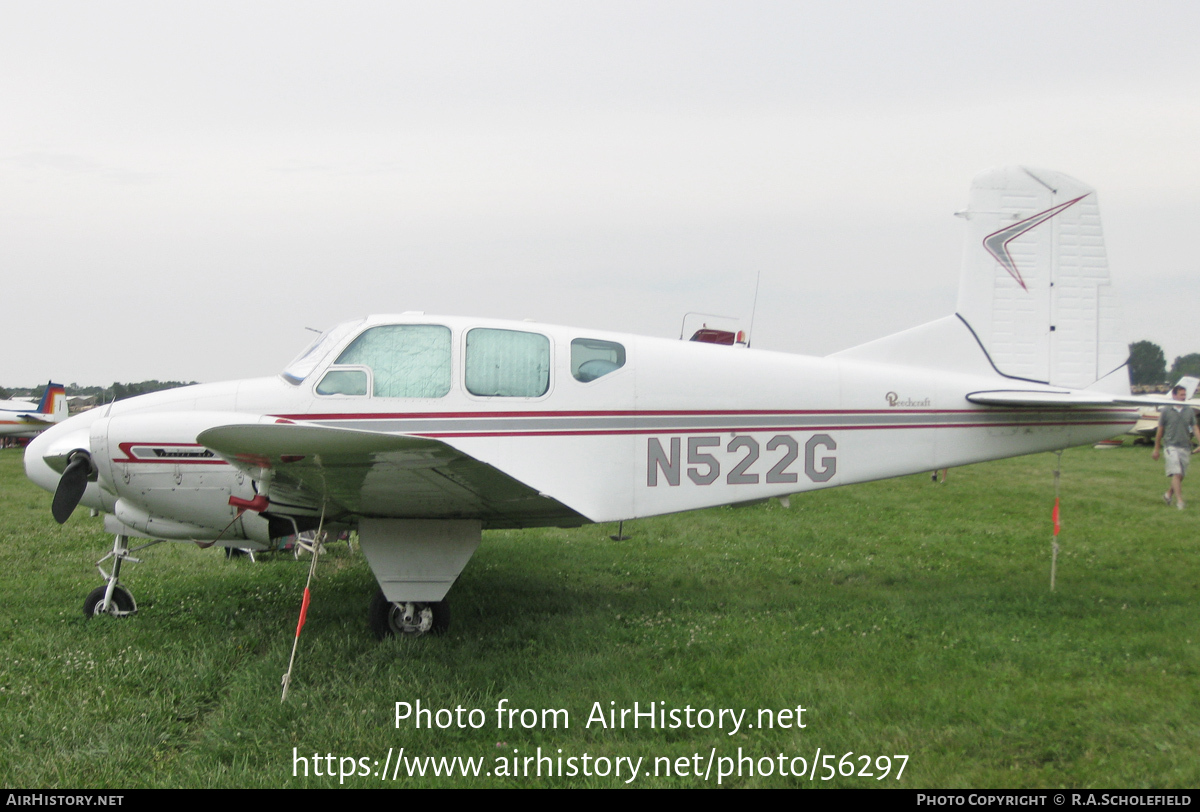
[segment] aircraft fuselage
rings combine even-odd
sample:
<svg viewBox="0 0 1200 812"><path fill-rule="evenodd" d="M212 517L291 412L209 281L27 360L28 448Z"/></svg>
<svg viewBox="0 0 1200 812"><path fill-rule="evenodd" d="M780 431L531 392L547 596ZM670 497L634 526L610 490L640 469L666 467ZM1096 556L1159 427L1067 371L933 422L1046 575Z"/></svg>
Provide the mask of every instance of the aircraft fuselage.
<svg viewBox="0 0 1200 812"><path fill-rule="evenodd" d="M26 458L30 478L52 491L60 474L42 459L65 459L74 448L90 451L96 471L81 503L108 513L140 536L266 544L273 532L260 514L313 517L320 507L289 487L289 458L227 460L196 440L205 429L239 423L292 424L435 440L528 486L545 505L513 493L514 510L495 505L504 495L483 494L477 507L457 492L480 491L476 481L454 481L431 452L427 466L441 475L383 477L387 451L373 453L377 475L326 465L333 495L330 516L420 519L479 519L485 528L610 521L748 501L1086 443L1121 434L1137 417L1133 408L994 408L969 403L967 393L996 388L996 377L832 358L818 358L518 322L406 316L370 318L335 342L299 381L284 376L187 387L131 398L70 419L35 439ZM433 392L420 397L379 395L382 363L346 364L346 348L372 327L432 326L448 331L448 355ZM549 367L528 371L529 382L490 381L468 370L468 338L477 332L536 344ZM621 365L585 381L572 350L581 343L621 353ZM265 490L271 498L269 510L238 510ZM353 391L322 394L331 377ZM516 394L478 394L484 386L515 388ZM410 454L394 466L421 467Z"/></svg>

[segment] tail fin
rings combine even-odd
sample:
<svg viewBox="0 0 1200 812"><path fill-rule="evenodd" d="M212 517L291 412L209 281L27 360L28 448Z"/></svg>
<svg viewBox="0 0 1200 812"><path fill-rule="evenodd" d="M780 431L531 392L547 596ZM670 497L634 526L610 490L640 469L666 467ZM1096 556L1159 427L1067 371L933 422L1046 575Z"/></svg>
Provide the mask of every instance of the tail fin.
<svg viewBox="0 0 1200 812"><path fill-rule="evenodd" d="M1129 394L1127 367L1128 348L1123 339L1119 313L1110 278L1095 190L1059 172L1011 166L982 173L973 180L968 210L959 214L969 222L956 314L969 326L996 370L1007 377L1077 389L1094 389L1114 394Z"/></svg>
<svg viewBox="0 0 1200 812"><path fill-rule="evenodd" d="M1128 396L1129 388L1127 366L1128 352L1109 275L1095 190L1065 175L1047 170L1010 167L983 172L973 180L968 210L958 213L968 224L956 315L836 354L840 357L891 361L941 369L990 371L1012 379Z"/></svg>
<svg viewBox="0 0 1200 812"><path fill-rule="evenodd" d="M38 414L52 415L55 422L66 418L68 411L67 399L63 385L49 381L37 409Z"/></svg>

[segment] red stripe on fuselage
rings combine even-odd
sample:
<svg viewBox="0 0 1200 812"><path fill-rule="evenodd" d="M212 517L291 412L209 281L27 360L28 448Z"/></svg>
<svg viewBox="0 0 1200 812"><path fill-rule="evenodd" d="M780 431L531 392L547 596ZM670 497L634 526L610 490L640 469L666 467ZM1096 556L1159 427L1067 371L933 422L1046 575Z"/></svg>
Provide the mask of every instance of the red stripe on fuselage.
<svg viewBox="0 0 1200 812"><path fill-rule="evenodd" d="M1104 421L1077 421L1021 423L949 423L910 425L857 425L725 427L709 427L601 430L563 430L492 432L415 432L410 435L434 439L442 438L483 437L582 436L602 435L709 434L734 433L745 434L769 432L826 432L872 430L910 430L964 428L979 428L1075 426L1128 426L1129 420L1108 420Z"/></svg>
<svg viewBox="0 0 1200 812"><path fill-rule="evenodd" d="M653 417L676 416L684 417L711 416L803 415L876 414L981 414L1010 413L1012 409L900 409L891 408L872 410L868 409L850 410L791 410L773 409L751 410L609 410L587 411L537 411L439 412L355 413L270 414L270 417L307 422L326 420L419 419L514 418L579 417Z"/></svg>

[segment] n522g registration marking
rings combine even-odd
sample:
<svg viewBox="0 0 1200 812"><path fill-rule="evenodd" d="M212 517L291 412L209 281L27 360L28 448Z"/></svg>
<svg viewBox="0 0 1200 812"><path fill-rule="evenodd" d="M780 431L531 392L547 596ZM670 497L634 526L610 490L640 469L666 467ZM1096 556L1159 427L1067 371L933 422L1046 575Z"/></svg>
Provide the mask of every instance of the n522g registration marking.
<svg viewBox="0 0 1200 812"><path fill-rule="evenodd" d="M647 487L658 487L662 478L670 486L680 486L685 466L687 478L696 485L707 486L718 480L724 470L726 483L732 485L797 483L799 476L788 469L800 458L800 442L791 434L777 434L762 444L752 435L734 435L726 444L722 435L703 435L669 438L666 448L658 438L650 437L647 441ZM836 474L836 442L829 434L813 434L804 444L804 475L813 482L826 482ZM686 439L686 458L683 452Z"/></svg>

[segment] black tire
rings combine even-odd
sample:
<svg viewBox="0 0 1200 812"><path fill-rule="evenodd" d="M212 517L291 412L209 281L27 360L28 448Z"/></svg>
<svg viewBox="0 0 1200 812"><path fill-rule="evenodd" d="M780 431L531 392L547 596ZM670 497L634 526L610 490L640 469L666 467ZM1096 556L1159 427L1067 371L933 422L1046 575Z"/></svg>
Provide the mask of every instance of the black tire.
<svg viewBox="0 0 1200 812"><path fill-rule="evenodd" d="M388 601L381 588L372 599L369 610L369 626L379 641L393 636L408 637L416 637L426 634L442 634L447 630L450 622L450 609L447 601L416 603L418 615L427 610L432 612L431 623L427 631L423 631L413 625L406 625L403 620L403 606Z"/></svg>
<svg viewBox="0 0 1200 812"><path fill-rule="evenodd" d="M98 608L102 605L107 586L100 586L90 592L85 601L83 607L85 618L91 618L103 613ZM112 601L118 611L123 612L132 612L136 609L132 594L118 584L113 590Z"/></svg>

